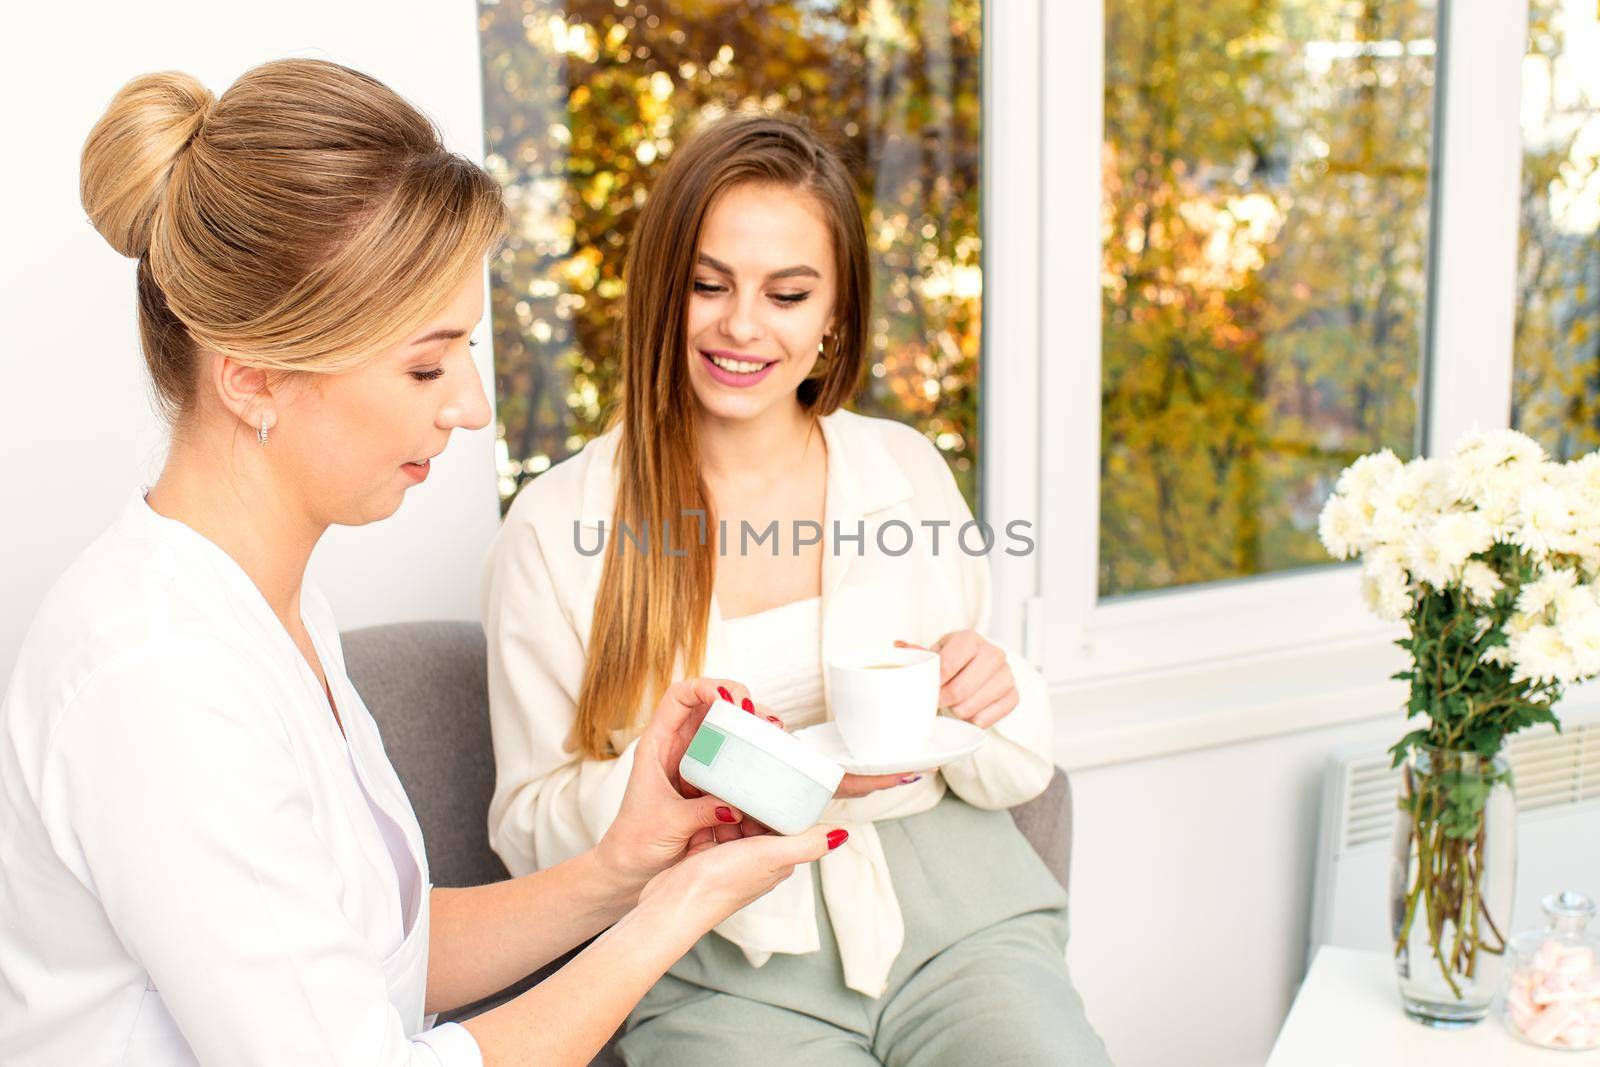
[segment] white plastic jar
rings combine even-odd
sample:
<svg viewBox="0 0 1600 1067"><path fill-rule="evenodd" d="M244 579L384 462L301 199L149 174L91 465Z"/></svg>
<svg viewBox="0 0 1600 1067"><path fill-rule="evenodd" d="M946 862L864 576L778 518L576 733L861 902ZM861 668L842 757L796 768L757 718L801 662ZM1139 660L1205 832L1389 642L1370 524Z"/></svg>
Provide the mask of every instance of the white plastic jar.
<svg viewBox="0 0 1600 1067"><path fill-rule="evenodd" d="M713 704L679 763L681 778L708 794L721 799L772 830L784 834L799 834L817 823L845 773L838 764L774 724L720 700Z"/></svg>

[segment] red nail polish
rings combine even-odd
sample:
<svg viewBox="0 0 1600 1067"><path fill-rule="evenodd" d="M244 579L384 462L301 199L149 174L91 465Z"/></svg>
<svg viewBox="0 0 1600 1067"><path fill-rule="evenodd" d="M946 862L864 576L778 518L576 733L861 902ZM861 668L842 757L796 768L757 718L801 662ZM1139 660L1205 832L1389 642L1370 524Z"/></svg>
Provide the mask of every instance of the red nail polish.
<svg viewBox="0 0 1600 1067"><path fill-rule="evenodd" d="M779 728L784 730L784 725L781 719L775 716L767 716L767 721L773 724Z"/></svg>
<svg viewBox="0 0 1600 1067"><path fill-rule="evenodd" d="M906 785L915 783L923 779L921 774L900 777L900 784Z"/></svg>
<svg viewBox="0 0 1600 1067"><path fill-rule="evenodd" d="M715 810L715 814L718 820L725 823L732 823L737 821L731 809L725 806L718 806Z"/></svg>
<svg viewBox="0 0 1600 1067"><path fill-rule="evenodd" d="M756 714L755 707L752 701L748 696L741 701L741 706L747 713Z"/></svg>
<svg viewBox="0 0 1600 1067"><path fill-rule="evenodd" d="M827 836L828 847L830 851L837 848L845 842L848 838L848 832L843 829L836 829L829 832Z"/></svg>
<svg viewBox="0 0 1600 1067"><path fill-rule="evenodd" d="M732 703L732 698L730 692L724 687L718 686L717 691L718 693L723 700Z"/></svg>

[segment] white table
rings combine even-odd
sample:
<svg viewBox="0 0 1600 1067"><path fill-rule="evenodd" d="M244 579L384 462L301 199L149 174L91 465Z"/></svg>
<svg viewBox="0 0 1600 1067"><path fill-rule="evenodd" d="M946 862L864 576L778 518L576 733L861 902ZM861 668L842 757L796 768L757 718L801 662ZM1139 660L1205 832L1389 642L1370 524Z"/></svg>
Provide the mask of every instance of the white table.
<svg viewBox="0 0 1600 1067"><path fill-rule="evenodd" d="M1386 954L1323 945L1319 950L1271 1053L1266 1067L1431 1067L1573 1067L1600 1062L1600 1053L1537 1049L1516 1039L1506 1031L1497 1002L1485 1020L1465 1030L1439 1030L1417 1023L1403 1014L1392 959Z"/></svg>

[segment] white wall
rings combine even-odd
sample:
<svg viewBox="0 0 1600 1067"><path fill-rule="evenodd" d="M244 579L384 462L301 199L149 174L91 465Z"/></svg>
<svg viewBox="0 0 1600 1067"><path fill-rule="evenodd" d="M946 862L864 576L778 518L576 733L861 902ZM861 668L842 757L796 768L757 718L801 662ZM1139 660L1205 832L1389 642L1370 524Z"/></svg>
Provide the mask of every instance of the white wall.
<svg viewBox="0 0 1600 1067"><path fill-rule="evenodd" d="M0 258L0 468L6 475L0 514L0 684L8 677L33 609L73 556L114 518L136 486L154 479L164 452L164 433L150 406L135 327L134 264L113 252L86 221L77 198L78 156L83 139L117 88L137 73L172 68L194 74L218 94L245 69L268 59L307 54L346 63L381 78L436 119L452 149L481 160L482 133L479 55L474 0L279 0L269 3L170 0L155 4L12 5L0 20L0 35L12 42L0 75L8 147L0 181L0 202L6 205L4 256ZM418 617L475 617L478 567L498 519L491 429L460 434L394 518L368 528L332 530L312 563L344 627ZM493 382L487 330L477 351L486 386Z"/></svg>
<svg viewBox="0 0 1600 1067"><path fill-rule="evenodd" d="M1305 972L1323 770L1333 750L1356 741L1386 748L1405 731L1398 710L1391 718L1073 772L1074 828L1068 962L1089 1014L1118 1067L1257 1067L1265 1061Z"/></svg>

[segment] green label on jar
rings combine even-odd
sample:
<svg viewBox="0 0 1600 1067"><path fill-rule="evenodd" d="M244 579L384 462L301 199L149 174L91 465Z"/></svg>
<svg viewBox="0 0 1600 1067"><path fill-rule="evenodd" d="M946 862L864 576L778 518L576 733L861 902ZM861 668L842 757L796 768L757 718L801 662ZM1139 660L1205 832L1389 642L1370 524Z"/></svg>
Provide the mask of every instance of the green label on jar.
<svg viewBox="0 0 1600 1067"><path fill-rule="evenodd" d="M702 724L692 740L686 755L710 768L726 739L726 735L709 725Z"/></svg>

